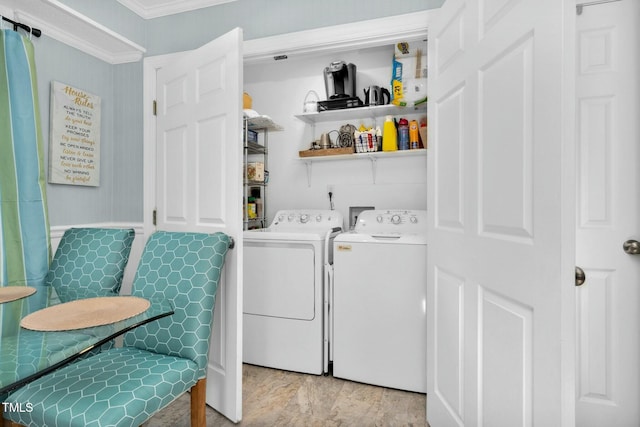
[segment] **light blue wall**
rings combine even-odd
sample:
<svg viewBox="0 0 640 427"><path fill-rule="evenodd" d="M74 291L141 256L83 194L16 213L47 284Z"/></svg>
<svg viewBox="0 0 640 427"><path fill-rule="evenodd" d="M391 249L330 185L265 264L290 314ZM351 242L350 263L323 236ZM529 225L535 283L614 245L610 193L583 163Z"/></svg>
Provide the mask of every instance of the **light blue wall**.
<svg viewBox="0 0 640 427"><path fill-rule="evenodd" d="M46 168L48 176L48 157L50 112L50 89L51 81L57 81L74 86L101 97L102 104L101 127L101 156L100 187L89 187L53 184L47 184L50 221L52 225L61 225L108 221L112 218L113 198L114 192L113 183L115 142L114 137L115 122L113 112L114 100L113 91L114 69L111 65L50 38L45 36L34 40L39 94L45 150Z"/></svg>
<svg viewBox="0 0 640 427"><path fill-rule="evenodd" d="M48 148L49 104L49 85L52 80L64 82L102 97L101 162L101 184L98 188L48 184L48 194L50 219L52 226L115 221L138 222L143 221L143 118L142 103L143 71L142 62L129 64L111 65L49 38L45 35L35 42L44 136ZM193 49L238 26L242 28L246 40L291 32L412 12L439 7L445 0L241 0L191 12L148 20L144 20L115 0L60 0L65 4L146 48L148 56Z"/></svg>
<svg viewBox="0 0 640 427"><path fill-rule="evenodd" d="M117 107L114 114L115 122L114 136L117 149L114 153L113 162L116 166L113 175L114 203L112 221L141 222L143 218L143 88L142 80L143 70L143 63L139 62L114 66L114 103Z"/></svg>
<svg viewBox="0 0 640 427"><path fill-rule="evenodd" d="M48 161L49 123L49 99L50 81L56 80L79 88L100 96L102 101L101 132L101 173L99 187L88 187L53 184L47 184L50 222L52 226L96 223L117 221L134 222L142 221L143 210L142 197L142 61L132 64L112 65L48 37L45 33L40 39L34 39L45 144L45 156ZM146 21L114 0L63 0L62 2L81 13L143 46L145 42L145 25Z"/></svg>

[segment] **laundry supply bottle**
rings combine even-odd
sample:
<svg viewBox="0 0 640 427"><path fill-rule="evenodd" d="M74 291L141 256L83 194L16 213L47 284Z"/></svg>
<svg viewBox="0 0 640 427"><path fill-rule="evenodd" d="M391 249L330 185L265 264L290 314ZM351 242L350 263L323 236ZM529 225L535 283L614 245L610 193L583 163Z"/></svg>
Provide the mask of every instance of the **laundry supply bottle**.
<svg viewBox="0 0 640 427"><path fill-rule="evenodd" d="M398 150L409 150L409 124L407 119L401 118L399 122L398 129Z"/></svg>
<svg viewBox="0 0 640 427"><path fill-rule="evenodd" d="M418 124L416 120L411 120L409 123L409 141L410 149L417 149L420 147L419 140Z"/></svg>
<svg viewBox="0 0 640 427"><path fill-rule="evenodd" d="M385 119L383 126L382 151L398 151L397 138L397 133L395 124L392 116L388 115Z"/></svg>
<svg viewBox="0 0 640 427"><path fill-rule="evenodd" d="M375 131L376 135L376 141L377 145L376 147L376 151L382 151L382 136L383 136L381 128L378 126L377 126Z"/></svg>

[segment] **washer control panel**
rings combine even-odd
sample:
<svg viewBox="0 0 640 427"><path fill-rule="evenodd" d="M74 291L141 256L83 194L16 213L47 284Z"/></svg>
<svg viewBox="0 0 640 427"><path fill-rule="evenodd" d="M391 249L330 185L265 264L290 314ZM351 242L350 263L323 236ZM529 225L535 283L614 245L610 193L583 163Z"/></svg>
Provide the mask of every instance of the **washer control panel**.
<svg viewBox="0 0 640 427"><path fill-rule="evenodd" d="M383 234L407 234L426 233L427 227L427 214L426 210L369 210L361 212L354 230L356 232L372 234L380 233Z"/></svg>
<svg viewBox="0 0 640 427"><path fill-rule="evenodd" d="M274 230L284 231L295 230L305 230L330 229L338 227L343 228L343 215L334 210L320 210L306 209L304 210L282 210L277 212L270 228Z"/></svg>

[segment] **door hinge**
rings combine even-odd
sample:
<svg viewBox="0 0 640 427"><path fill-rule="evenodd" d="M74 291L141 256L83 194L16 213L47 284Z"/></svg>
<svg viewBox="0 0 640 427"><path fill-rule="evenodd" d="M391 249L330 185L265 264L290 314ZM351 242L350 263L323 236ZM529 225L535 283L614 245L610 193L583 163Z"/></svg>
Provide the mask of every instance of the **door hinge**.
<svg viewBox="0 0 640 427"><path fill-rule="evenodd" d="M155 227L157 224L157 209L154 209L152 215L152 222Z"/></svg>
<svg viewBox="0 0 640 427"><path fill-rule="evenodd" d="M153 115L156 116L157 116L157 101L155 100L153 100L153 108L152 106L153 111Z"/></svg>

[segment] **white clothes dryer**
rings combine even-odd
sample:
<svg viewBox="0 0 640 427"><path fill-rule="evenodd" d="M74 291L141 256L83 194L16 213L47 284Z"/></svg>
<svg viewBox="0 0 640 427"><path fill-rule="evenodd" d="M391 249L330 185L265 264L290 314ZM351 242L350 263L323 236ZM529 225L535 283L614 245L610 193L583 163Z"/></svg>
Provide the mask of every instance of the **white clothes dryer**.
<svg viewBox="0 0 640 427"><path fill-rule="evenodd" d="M427 224L426 211L414 210L371 210L361 212L353 232L340 234L334 241L334 278L332 312L333 316L332 356L334 376L365 383L393 388L426 393L426 332Z"/></svg>
<svg viewBox="0 0 640 427"><path fill-rule="evenodd" d="M268 228L245 231L243 237L244 246L243 271L243 361L250 364L319 375L327 372L329 363L328 345L329 337L329 289L330 283L325 266L332 264L333 240L343 227L343 216L334 210L284 210L276 213L274 221Z"/></svg>

